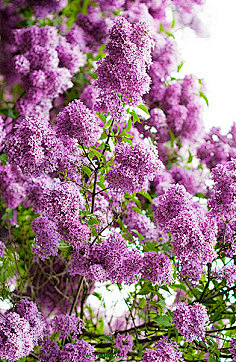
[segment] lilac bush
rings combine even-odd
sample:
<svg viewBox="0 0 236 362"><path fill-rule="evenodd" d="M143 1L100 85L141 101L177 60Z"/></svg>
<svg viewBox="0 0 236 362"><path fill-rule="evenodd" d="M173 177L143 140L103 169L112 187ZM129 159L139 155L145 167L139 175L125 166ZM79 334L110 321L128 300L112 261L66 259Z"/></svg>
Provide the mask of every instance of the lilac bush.
<svg viewBox="0 0 236 362"><path fill-rule="evenodd" d="M174 34L177 29L189 27L201 34L201 21L198 14L204 0L141 0L53 1L17 0L0 3L0 204L0 302L0 357L2 361L85 362L102 360L175 362L235 360L236 236L236 129L235 122L225 136L218 127L206 133L202 115L208 103L204 81L191 74L183 76L181 57ZM118 313L110 309L107 292L113 301L120 297Z"/></svg>

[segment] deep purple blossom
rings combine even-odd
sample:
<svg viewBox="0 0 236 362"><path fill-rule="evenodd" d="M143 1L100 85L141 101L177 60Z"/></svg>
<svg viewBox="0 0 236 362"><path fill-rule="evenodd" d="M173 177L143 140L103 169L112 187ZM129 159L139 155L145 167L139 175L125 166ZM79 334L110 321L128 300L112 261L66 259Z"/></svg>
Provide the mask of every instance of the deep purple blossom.
<svg viewBox="0 0 236 362"><path fill-rule="evenodd" d="M60 135L69 136L69 137L77 139L79 143L84 145L88 147L95 143L99 139L101 131L100 128L100 122L97 116L86 106L79 100L74 100L58 114L56 119L57 125L57 133Z"/></svg>
<svg viewBox="0 0 236 362"><path fill-rule="evenodd" d="M132 337L131 335L127 334L126 335L118 333L116 337L114 347L119 349L123 356L126 356L128 352L132 349L133 344Z"/></svg>
<svg viewBox="0 0 236 362"><path fill-rule="evenodd" d="M199 303L195 303L189 306L185 303L181 303L183 304L178 305L174 313L173 321L180 334L183 335L187 342L191 342L194 340L201 340L205 335L206 325L209 321L209 316L208 318L206 307Z"/></svg>
<svg viewBox="0 0 236 362"><path fill-rule="evenodd" d="M175 362L183 362L182 353L182 352L177 349L178 347L176 343L171 341L166 338L168 337L163 337L156 343L155 344L155 349L146 349L144 353L143 352L142 361L145 362L170 362L168 361Z"/></svg>
<svg viewBox="0 0 236 362"><path fill-rule="evenodd" d="M72 333L76 334L74 335L81 334L82 332L82 328L84 328L84 322L79 318L72 316L60 314L60 315L55 316L51 322L52 328L55 333L60 333L60 339L62 339L67 337Z"/></svg>
<svg viewBox="0 0 236 362"><path fill-rule="evenodd" d="M152 146L148 146L143 143L137 143L131 145L125 144L121 144L116 146L115 153L114 164L111 170L109 170L106 176L106 179L110 187L117 191L122 192L127 192L131 193L136 192L142 190L147 190L148 186L148 182L153 180L154 177L159 174L162 167L162 163L158 158L158 153L156 148Z"/></svg>

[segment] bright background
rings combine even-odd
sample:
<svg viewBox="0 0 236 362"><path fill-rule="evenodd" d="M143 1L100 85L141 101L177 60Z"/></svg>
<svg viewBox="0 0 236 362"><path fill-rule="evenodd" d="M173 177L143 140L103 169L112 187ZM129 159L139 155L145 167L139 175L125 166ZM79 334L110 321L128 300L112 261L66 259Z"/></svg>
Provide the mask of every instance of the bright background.
<svg viewBox="0 0 236 362"><path fill-rule="evenodd" d="M214 126L221 127L225 133L236 119L236 94L235 90L236 82L236 43L235 32L236 10L236 1L234 0L207 0L203 10L199 15L205 25L206 33L209 33L207 38L200 38L190 29L178 30L174 33L184 64L181 70L181 74L193 74L205 80L206 88L206 95L209 101L209 107L204 114L204 120L207 128Z"/></svg>

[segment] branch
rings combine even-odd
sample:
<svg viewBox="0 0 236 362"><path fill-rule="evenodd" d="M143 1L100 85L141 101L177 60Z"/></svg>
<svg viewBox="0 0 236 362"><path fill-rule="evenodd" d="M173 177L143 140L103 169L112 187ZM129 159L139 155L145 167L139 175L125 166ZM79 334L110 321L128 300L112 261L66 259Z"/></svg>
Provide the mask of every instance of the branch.
<svg viewBox="0 0 236 362"><path fill-rule="evenodd" d="M79 295L82 285L84 278L85 277L81 276L80 279L76 293L70 309L69 314L71 316L73 312L75 306L77 302Z"/></svg>
<svg viewBox="0 0 236 362"><path fill-rule="evenodd" d="M207 264L208 268L208 275L207 282L201 295L198 301L200 302L202 301L205 294L210 283L211 266L211 264L209 263Z"/></svg>

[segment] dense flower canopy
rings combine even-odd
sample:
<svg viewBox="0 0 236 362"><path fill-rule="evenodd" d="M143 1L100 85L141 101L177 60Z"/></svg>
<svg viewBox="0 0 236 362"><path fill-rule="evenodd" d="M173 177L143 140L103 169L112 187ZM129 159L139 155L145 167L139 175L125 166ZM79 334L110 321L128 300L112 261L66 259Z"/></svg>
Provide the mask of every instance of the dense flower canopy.
<svg viewBox="0 0 236 362"><path fill-rule="evenodd" d="M0 263L0 343L0 359L8 362L88 362L110 360L156 362L219 361L223 358L235 361L236 341L235 333L236 261L236 123L225 136L215 127L206 133L203 122L203 114L207 101L205 82L192 74L181 73L183 64L174 31L188 27L200 35L203 27L198 12L204 4L204 0L99 0L95 1L59 0L0 1Z"/></svg>

